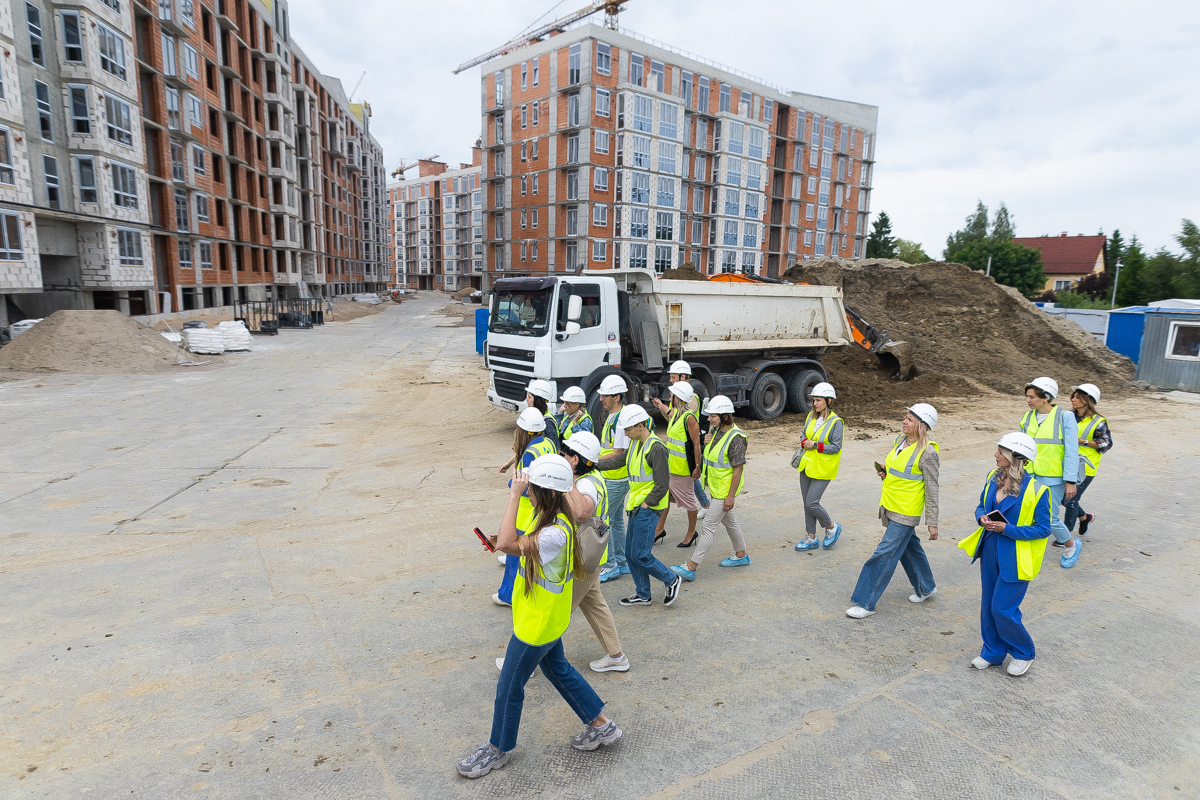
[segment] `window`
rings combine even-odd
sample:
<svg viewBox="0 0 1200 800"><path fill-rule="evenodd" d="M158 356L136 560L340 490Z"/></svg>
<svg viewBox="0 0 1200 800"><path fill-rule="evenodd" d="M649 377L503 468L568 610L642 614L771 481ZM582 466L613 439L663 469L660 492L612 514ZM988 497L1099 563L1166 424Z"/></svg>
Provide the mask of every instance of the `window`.
<svg viewBox="0 0 1200 800"><path fill-rule="evenodd" d="M76 163L80 197L80 203L98 204L98 193L94 161L93 157L76 157Z"/></svg>
<svg viewBox="0 0 1200 800"><path fill-rule="evenodd" d="M650 133L652 131L652 124L653 102L649 96L634 94L634 103L633 126L634 130Z"/></svg>
<svg viewBox="0 0 1200 800"><path fill-rule="evenodd" d="M762 164L756 161L746 161L747 178L746 183L747 188L756 189L761 188L761 177L760 173Z"/></svg>
<svg viewBox="0 0 1200 800"><path fill-rule="evenodd" d="M770 123L773 119L773 109L774 101L770 99L765 99L763 109L763 120Z"/></svg>
<svg viewBox="0 0 1200 800"><path fill-rule="evenodd" d="M57 159L51 156L43 155L43 164L47 202L48 207L52 209L61 209L59 178L57 164Z"/></svg>
<svg viewBox="0 0 1200 800"><path fill-rule="evenodd" d="M743 274L753 274L756 272L757 264L757 252L743 252L742 259L742 270Z"/></svg>
<svg viewBox="0 0 1200 800"><path fill-rule="evenodd" d="M829 199L830 182L827 180L822 180L820 183L820 188L818 196L818 201L819 205L828 205Z"/></svg>
<svg viewBox="0 0 1200 800"><path fill-rule="evenodd" d="M540 103L535 101L532 105L532 117L531 124L535 127L537 127L539 123L539 115Z"/></svg>
<svg viewBox="0 0 1200 800"><path fill-rule="evenodd" d="M726 161L726 182L736 186L741 186L742 171L742 159L738 158L730 157Z"/></svg>
<svg viewBox="0 0 1200 800"><path fill-rule="evenodd" d="M105 105L107 121L107 134L109 139L132 147L132 130L130 108L128 104L114 97L110 93L106 93L105 100Z"/></svg>
<svg viewBox="0 0 1200 800"><path fill-rule="evenodd" d="M535 240L532 242L531 253L531 257L533 261L538 261L539 242Z"/></svg>
<svg viewBox="0 0 1200 800"><path fill-rule="evenodd" d="M607 260L607 242L600 240L593 240L592 245L592 261L597 262L603 262ZM594 326L597 322L588 327Z"/></svg>
<svg viewBox="0 0 1200 800"><path fill-rule="evenodd" d="M789 231L788 246L788 253L795 253L797 249L798 233L797 229Z"/></svg>
<svg viewBox="0 0 1200 800"><path fill-rule="evenodd" d="M807 229L804 233L804 246L808 247L812 246L813 242L813 231Z"/></svg>
<svg viewBox="0 0 1200 800"><path fill-rule="evenodd" d="M540 57L534 59L532 63L532 85L536 87L539 85L539 75ZM535 114L535 125L536 123L536 112Z"/></svg>
<svg viewBox="0 0 1200 800"><path fill-rule="evenodd" d="M650 162L650 138L645 136L633 135L632 138L633 160L633 167L640 168L649 169L651 165Z"/></svg>
<svg viewBox="0 0 1200 800"><path fill-rule="evenodd" d="M666 176L658 176L657 206L664 207L675 208L675 189L676 183L674 179Z"/></svg>
<svg viewBox="0 0 1200 800"><path fill-rule="evenodd" d="M53 141L52 109L48 85L39 81L34 81L35 88L36 102L39 117L41 138L48 141Z"/></svg>
<svg viewBox="0 0 1200 800"><path fill-rule="evenodd" d="M825 231L828 227L828 207L819 207L817 211L817 229L820 231Z"/></svg>
<svg viewBox="0 0 1200 800"><path fill-rule="evenodd" d="M190 217L188 205L187 192L183 189L176 189L174 193L175 217L175 226L176 230L186 232L190 230Z"/></svg>
<svg viewBox="0 0 1200 800"><path fill-rule="evenodd" d="M648 244L631 243L629 255L629 269L645 269L647 266L647 256Z"/></svg>
<svg viewBox="0 0 1200 800"><path fill-rule="evenodd" d="M73 133L84 135L90 134L91 129L86 87L80 86L70 86L69 91L72 128Z"/></svg>
<svg viewBox="0 0 1200 800"><path fill-rule="evenodd" d="M690 109L694 107L693 102L693 74L688 71L682 71L681 78L681 96L684 100L685 108Z"/></svg>
<svg viewBox="0 0 1200 800"><path fill-rule="evenodd" d="M825 251L826 233L822 232L818 232L816 235L815 247L814 251L816 255L824 255Z"/></svg>
<svg viewBox="0 0 1200 800"><path fill-rule="evenodd" d="M764 132L762 128L751 127L749 131L749 142L748 154L751 158L762 159L764 154L763 148L764 136Z"/></svg>
<svg viewBox="0 0 1200 800"><path fill-rule="evenodd" d="M11 185L15 183L12 164L9 134L9 130L0 128L0 183Z"/></svg>
<svg viewBox="0 0 1200 800"><path fill-rule="evenodd" d="M597 204L593 206L592 226L607 227L608 223L608 206L603 204Z"/></svg>
<svg viewBox="0 0 1200 800"><path fill-rule="evenodd" d="M809 177L807 183L807 192L811 195L816 193L817 189L817 179L814 177Z"/></svg>
<svg viewBox="0 0 1200 800"><path fill-rule="evenodd" d="M1055 280L1053 291L1057 292L1062 291L1068 291L1072 288L1073 281L1068 279L1069 280Z"/></svg>
<svg viewBox="0 0 1200 800"><path fill-rule="evenodd" d="M188 75L194 79L199 79L199 66L198 62L199 58L197 49L186 43L183 46L185 62L185 69Z"/></svg>
<svg viewBox="0 0 1200 800"><path fill-rule="evenodd" d="M698 109L705 113L709 113L710 99L710 80L704 76L699 79L699 98Z"/></svg>
<svg viewBox="0 0 1200 800"><path fill-rule="evenodd" d="M527 227L527 209L521 209L519 213L520 227L523 229Z"/></svg>
<svg viewBox="0 0 1200 800"><path fill-rule="evenodd" d="M826 118L824 125L824 148L832 150L834 146L834 133L835 123L830 119Z"/></svg>
<svg viewBox="0 0 1200 800"><path fill-rule="evenodd" d="M494 74L494 106L497 108L503 107L505 94L504 91L504 74L501 70Z"/></svg>
<svg viewBox="0 0 1200 800"><path fill-rule="evenodd" d="M630 237L635 238L648 238L649 213L648 209L640 208L635 208L630 210Z"/></svg>
<svg viewBox="0 0 1200 800"><path fill-rule="evenodd" d="M596 58L595 63L597 73L608 76L611 75L611 45L601 42L597 42Z"/></svg>
<svg viewBox="0 0 1200 800"><path fill-rule="evenodd" d="M99 44L101 68L122 80L126 80L126 72L124 48L124 43L119 34L101 24L97 23L96 28Z"/></svg>
<svg viewBox="0 0 1200 800"><path fill-rule="evenodd" d="M211 243L207 241L202 241L198 243L198 252L200 264L202 270L209 270L213 269L212 252Z"/></svg>
<svg viewBox="0 0 1200 800"><path fill-rule="evenodd" d="M843 124L840 133L840 149L843 153L847 151L847 145L848 127Z"/></svg>
<svg viewBox="0 0 1200 800"><path fill-rule="evenodd" d="M114 204L118 207L138 209L137 175L134 168L120 164L116 162L111 162L111 168L114 190Z"/></svg>
<svg viewBox="0 0 1200 800"><path fill-rule="evenodd" d="M752 192L747 192L745 199L745 217L751 219L760 219L760 195Z"/></svg>
<svg viewBox="0 0 1200 800"><path fill-rule="evenodd" d="M194 95L188 95L189 114L191 127L197 129L203 130L203 106L201 100Z"/></svg>
<svg viewBox="0 0 1200 800"><path fill-rule="evenodd" d="M700 244L702 237L702 231L703 225L702 221L697 219L692 221L692 238L691 240L693 244Z"/></svg>
<svg viewBox="0 0 1200 800"><path fill-rule="evenodd" d="M201 222L210 222L209 207L209 199L207 195L201 194L196 194L195 197L197 220Z"/></svg>
<svg viewBox="0 0 1200 800"><path fill-rule="evenodd" d="M661 137L672 139L678 139L678 106L672 103L664 102L660 104L660 113L659 132Z"/></svg>
<svg viewBox="0 0 1200 800"><path fill-rule="evenodd" d="M644 86L644 57L637 54L631 54L630 58L629 77L631 83L640 86Z"/></svg>
<svg viewBox="0 0 1200 800"><path fill-rule="evenodd" d="M132 229L117 229L118 239L119 261L122 266L133 266L140 267L144 265L142 250L142 244L140 231Z"/></svg>
<svg viewBox="0 0 1200 800"><path fill-rule="evenodd" d="M528 87L528 62L522 62L520 67L521 83L521 88L524 92Z"/></svg>
<svg viewBox="0 0 1200 800"><path fill-rule="evenodd" d="M82 63L84 59L79 14L75 12L63 12L61 15L63 31L64 61Z"/></svg>
<svg viewBox="0 0 1200 800"><path fill-rule="evenodd" d="M532 195L539 195L539 180L540 176L538 174L534 174L532 180Z"/></svg>
<svg viewBox="0 0 1200 800"><path fill-rule="evenodd" d="M656 272L662 272L671 268L672 250L674 249L669 245L655 245L655 262L654 267Z"/></svg>
<svg viewBox="0 0 1200 800"><path fill-rule="evenodd" d="M568 95L567 100L567 127L578 127L580 124L580 96L578 92Z"/></svg>
<svg viewBox="0 0 1200 800"><path fill-rule="evenodd" d="M743 225L743 239L742 244L746 247L758 247L758 227L757 223L751 222L745 222Z"/></svg>
<svg viewBox="0 0 1200 800"><path fill-rule="evenodd" d="M725 205L725 214L735 216L740 216L741 206L740 199L740 193L738 189L727 188L725 191L726 198Z"/></svg>
<svg viewBox="0 0 1200 800"><path fill-rule="evenodd" d="M571 164L575 164L579 163L579 144L580 138L578 133L567 136L567 156L566 163Z"/></svg>
<svg viewBox="0 0 1200 800"><path fill-rule="evenodd" d="M193 163L193 171L196 176L203 176L206 174L205 157L205 151L199 145L193 145L192 149Z"/></svg>
<svg viewBox="0 0 1200 800"><path fill-rule="evenodd" d="M192 250L190 241L185 239L177 239L178 259L180 269L189 270L193 269L192 260Z"/></svg>
<svg viewBox="0 0 1200 800"><path fill-rule="evenodd" d="M723 244L730 246L737 246L738 224L736 221L726 220L724 224L723 237Z"/></svg>
<svg viewBox="0 0 1200 800"><path fill-rule="evenodd" d="M174 76L178 74L177 60L176 41L174 37L165 34L161 34L163 73L169 76Z"/></svg>
<svg viewBox="0 0 1200 800"><path fill-rule="evenodd" d="M184 151L184 147L180 142L170 141L170 149L172 172L172 180L182 182L186 181L186 164Z"/></svg>
<svg viewBox="0 0 1200 800"><path fill-rule="evenodd" d="M597 130L594 133L594 148L596 153L601 154L608 154L610 147L610 132Z"/></svg>
<svg viewBox="0 0 1200 800"><path fill-rule="evenodd" d="M1200 325L1177 320L1171 322L1165 355L1166 359L1177 360L1200 361Z"/></svg>
<svg viewBox="0 0 1200 800"><path fill-rule="evenodd" d="M26 3L27 23L30 41L31 59L37 65L45 67L43 44L43 34L40 17L40 12L38 8L30 3Z"/></svg>
<svg viewBox="0 0 1200 800"><path fill-rule="evenodd" d="M195 21L193 0L180 0L180 4L181 14L184 22L188 27L195 28ZM107 3L117 3L119 0L103 0ZM286 10L285 13L285 22L286 20Z"/></svg>
<svg viewBox="0 0 1200 800"><path fill-rule="evenodd" d="M722 251L722 272L727 273L735 272L737 268L737 251L729 250Z"/></svg>
<svg viewBox="0 0 1200 800"><path fill-rule="evenodd" d="M650 87L661 93L664 91L665 70L663 62L652 60L650 74Z"/></svg>
<svg viewBox="0 0 1200 800"><path fill-rule="evenodd" d="M536 229L539 225L539 208L534 208L531 212L531 227Z"/></svg>
<svg viewBox="0 0 1200 800"><path fill-rule="evenodd" d="M528 182L527 176L520 176L520 192L522 196L527 196Z"/></svg>
<svg viewBox="0 0 1200 800"><path fill-rule="evenodd" d="M655 239L662 241L669 241L673 240L673 226L674 216L672 212L656 212L656 232Z"/></svg>
<svg viewBox="0 0 1200 800"><path fill-rule="evenodd" d="M719 89L719 112L729 112L731 105L731 87L727 84L721 83Z"/></svg>
<svg viewBox="0 0 1200 800"><path fill-rule="evenodd" d="M649 204L649 191L650 177L649 173L641 172L633 172L631 183L631 202L645 204Z"/></svg>
<svg viewBox="0 0 1200 800"><path fill-rule="evenodd" d="M730 153L743 154L744 128L744 124L737 122L727 122L728 150Z"/></svg>
<svg viewBox="0 0 1200 800"><path fill-rule="evenodd" d="M578 206L568 206L566 209L566 233L569 237L578 235Z"/></svg>
<svg viewBox="0 0 1200 800"><path fill-rule="evenodd" d="M178 90L169 86L166 90L167 106L167 116L168 126L170 129L177 130L181 128L181 115L180 94Z"/></svg>
<svg viewBox="0 0 1200 800"><path fill-rule="evenodd" d="M581 81L581 43L576 43L569 46L568 51L568 85L578 85Z"/></svg>
<svg viewBox="0 0 1200 800"><path fill-rule="evenodd" d="M594 176L593 186L596 191L608 192L608 169L597 167L593 169L593 178Z"/></svg>
<svg viewBox="0 0 1200 800"><path fill-rule="evenodd" d="M20 235L20 219L18 213L0 211L0 260L13 261L23 261L24 257Z"/></svg>
<svg viewBox="0 0 1200 800"><path fill-rule="evenodd" d="M658 168L660 172L674 174L676 170L676 145L671 143L663 142L659 142L659 161Z"/></svg>
<svg viewBox="0 0 1200 800"><path fill-rule="evenodd" d="M522 104L520 108L520 112L521 128L528 128L528 104Z"/></svg>
<svg viewBox="0 0 1200 800"><path fill-rule="evenodd" d="M579 170L567 170L567 200L575 200L579 199Z"/></svg>
<svg viewBox="0 0 1200 800"><path fill-rule="evenodd" d="M608 90L597 88L595 92L595 99L596 115L605 118L610 117L611 95Z"/></svg>
<svg viewBox="0 0 1200 800"><path fill-rule="evenodd" d="M801 196L802 182L800 175L793 175L792 180L791 197L798 198Z"/></svg>

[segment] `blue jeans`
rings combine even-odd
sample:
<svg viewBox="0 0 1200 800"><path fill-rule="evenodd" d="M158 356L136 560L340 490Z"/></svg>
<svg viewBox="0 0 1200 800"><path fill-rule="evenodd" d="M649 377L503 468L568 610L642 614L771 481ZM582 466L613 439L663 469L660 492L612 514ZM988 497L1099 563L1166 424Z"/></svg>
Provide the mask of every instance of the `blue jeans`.
<svg viewBox="0 0 1200 800"><path fill-rule="evenodd" d="M505 753L515 748L523 707L525 687L535 668L540 667L547 678L586 725L599 716L604 706L603 702L576 669L566 660L561 638L548 644L537 646L526 644L513 635L510 639L497 687L490 743Z"/></svg>
<svg viewBox="0 0 1200 800"><path fill-rule="evenodd" d="M604 566L610 568L614 566L627 566L627 537L625 511L625 498L628 492L628 479L617 480L605 479L609 506L608 522L610 534L608 549L608 560Z"/></svg>
<svg viewBox="0 0 1200 800"><path fill-rule="evenodd" d="M1034 644L1023 624L1020 605L1028 589L1029 581L1008 582L1001 577L998 554L999 534L989 534L984 536L980 546L979 559L982 589L981 616L981 633L983 644L980 655L995 666L1001 664L1008 653L1015 659L1032 661L1035 656Z"/></svg>
<svg viewBox="0 0 1200 800"><path fill-rule="evenodd" d="M1086 476L1083 481L1076 485L1076 494L1074 498L1068 499L1064 498L1062 503L1066 510L1063 516L1063 524L1069 531L1073 532L1077 520L1086 514L1079 503L1080 498L1095 476Z"/></svg>
<svg viewBox="0 0 1200 800"><path fill-rule="evenodd" d="M1063 503L1065 494L1065 484L1060 482L1055 485L1048 485L1051 495L1051 532L1055 540L1060 543L1066 543L1071 539L1070 530L1063 522L1058 507Z"/></svg>
<svg viewBox="0 0 1200 800"><path fill-rule="evenodd" d="M652 548L660 512L650 509L639 507L629 514L627 546L628 563L635 586L636 594L645 599L651 599L650 576L656 577L668 586L672 585L678 576L653 555Z"/></svg>
<svg viewBox="0 0 1200 800"><path fill-rule="evenodd" d="M890 520L881 541L862 569L852 599L855 604L869 611L874 611L876 603L887 587L898 563L903 567L909 580L918 594L924 596L933 591L935 584L929 563L914 527L904 525Z"/></svg>
<svg viewBox="0 0 1200 800"><path fill-rule="evenodd" d="M709 497L704 490L700 481L696 480L694 483L694 492L700 506L707 509L710 505L711 502Z"/></svg>

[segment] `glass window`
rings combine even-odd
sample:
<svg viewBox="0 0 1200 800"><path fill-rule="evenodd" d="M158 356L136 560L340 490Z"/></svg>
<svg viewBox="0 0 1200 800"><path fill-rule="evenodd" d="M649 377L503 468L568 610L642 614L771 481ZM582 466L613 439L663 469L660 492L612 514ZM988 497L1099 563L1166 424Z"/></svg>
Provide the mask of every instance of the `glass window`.
<svg viewBox="0 0 1200 800"><path fill-rule="evenodd" d="M740 216L741 206L740 199L740 193L738 189L727 188L725 191L726 202L725 200L725 212L727 215Z"/></svg>
<svg viewBox="0 0 1200 800"><path fill-rule="evenodd" d="M630 210L630 237L635 238L648 238L649 213L648 209L642 208L634 208Z"/></svg>
<svg viewBox="0 0 1200 800"><path fill-rule="evenodd" d="M97 23L96 28L101 58L101 68L122 80L126 80L126 71L123 39L114 31L101 24Z"/></svg>
<svg viewBox="0 0 1200 800"><path fill-rule="evenodd" d="M813 231L809 230L804 230L804 246L808 247L812 246L813 240Z"/></svg>
<svg viewBox="0 0 1200 800"><path fill-rule="evenodd" d="M753 274L756 272L758 257L758 253L746 251L742 255L742 270L743 274Z"/></svg>
<svg viewBox="0 0 1200 800"><path fill-rule="evenodd" d="M676 183L675 179L664 176L659 176L658 180L657 205L662 207L675 208L675 189Z"/></svg>
<svg viewBox="0 0 1200 800"><path fill-rule="evenodd" d="M72 130L76 134L86 135L91 133L90 118L86 88L81 86L70 86L69 90Z"/></svg>
<svg viewBox="0 0 1200 800"><path fill-rule="evenodd" d="M671 268L673 248L669 245L655 245L655 271L660 273Z"/></svg>
<svg viewBox="0 0 1200 800"><path fill-rule="evenodd" d="M57 159L51 156L43 155L43 165L48 208L60 210L61 206L59 177L58 173Z"/></svg>
<svg viewBox="0 0 1200 800"><path fill-rule="evenodd" d="M1167 359L1180 360L1200 360L1200 325L1177 321L1172 321L1168 337L1168 344L1165 355Z"/></svg>
<svg viewBox="0 0 1200 800"><path fill-rule="evenodd" d="M699 100L697 107L701 111L705 113L710 113L710 82L708 78L704 77L700 77L698 82Z"/></svg>
<svg viewBox="0 0 1200 800"><path fill-rule="evenodd" d="M194 197L195 199L197 220L201 222L210 222L209 207L209 199L207 195L201 194L196 194Z"/></svg>
<svg viewBox="0 0 1200 800"><path fill-rule="evenodd" d="M602 191L606 192L608 189L608 169L597 167L593 169L594 184L594 189L598 191Z"/></svg>
<svg viewBox="0 0 1200 800"><path fill-rule="evenodd" d="M80 203L98 204L98 191L96 179L94 160L92 157L77 157L76 162L79 188L80 192Z"/></svg>
<svg viewBox="0 0 1200 800"><path fill-rule="evenodd" d="M188 75L195 79L199 79L199 69L198 62L199 58L198 51L186 42L183 46L185 59L185 69Z"/></svg>
<svg viewBox="0 0 1200 800"><path fill-rule="evenodd" d="M114 97L109 93L105 94L105 107L107 120L107 134L109 139L122 144L132 146L132 132L130 108L128 104Z"/></svg>
<svg viewBox="0 0 1200 800"><path fill-rule="evenodd" d="M635 203L649 204L649 198L650 174L645 172L633 172L631 183L631 201Z"/></svg>
<svg viewBox="0 0 1200 800"><path fill-rule="evenodd" d="M203 106L201 101L197 96L188 94L189 115L191 127L201 130L203 129Z"/></svg>
<svg viewBox="0 0 1200 800"><path fill-rule="evenodd" d="M193 165L193 171L195 175L202 176L206 175L205 157L205 153L204 149L197 145L192 145Z"/></svg>
<svg viewBox="0 0 1200 800"><path fill-rule="evenodd" d="M570 44L568 51L568 85L578 85L581 81L581 43Z"/></svg>
<svg viewBox="0 0 1200 800"><path fill-rule="evenodd" d="M119 261L122 266L133 266L140 267L144 265L141 236L140 231L128 229L118 229Z"/></svg>
<svg viewBox="0 0 1200 800"><path fill-rule="evenodd" d="M596 72L607 76L611 74L611 45L601 42L597 42L596 61Z"/></svg>
<svg viewBox="0 0 1200 800"><path fill-rule="evenodd" d="M111 162L111 168L114 190L114 203L117 207L121 207L134 209L138 208L137 176L134 168L120 164L116 162Z"/></svg>
<svg viewBox="0 0 1200 800"><path fill-rule="evenodd" d="M763 142L764 144L764 133L763 129L755 127L751 127L749 131L749 141L748 154L751 158L762 159L764 155Z"/></svg>
<svg viewBox="0 0 1200 800"><path fill-rule="evenodd" d="M16 212L0 211L0 260L11 261L23 261L24 257L20 235L20 217Z"/></svg>
<svg viewBox="0 0 1200 800"><path fill-rule="evenodd" d="M60 15L62 19L63 33L64 61L82 63L84 59L79 14L75 12L64 12Z"/></svg>
<svg viewBox="0 0 1200 800"><path fill-rule="evenodd" d="M570 127L576 127L580 125L580 95L577 93L568 94L567 113L567 125Z"/></svg>
<svg viewBox="0 0 1200 800"><path fill-rule="evenodd" d="M9 131L6 129L0 129L0 183L11 185L15 184L12 164Z"/></svg>
<svg viewBox="0 0 1200 800"><path fill-rule="evenodd" d="M673 228L674 214L670 212L664 212L660 211L656 213L656 232L655 239L662 241L669 241L673 240Z"/></svg>
<svg viewBox="0 0 1200 800"><path fill-rule="evenodd" d="M651 165L650 162L650 137L635 135L632 136L633 160L633 167L649 169Z"/></svg>
<svg viewBox="0 0 1200 800"><path fill-rule="evenodd" d="M829 201L830 181L826 180L822 180L820 183L820 188L818 198L818 203L821 205L828 205Z"/></svg>
<svg viewBox="0 0 1200 800"><path fill-rule="evenodd" d="M532 65L532 86L539 86L540 68L540 57L533 59ZM536 113L535 115L535 125L536 123Z"/></svg>
<svg viewBox="0 0 1200 800"><path fill-rule="evenodd" d="M177 188L174 193L175 213L175 224L176 230L185 232L190 231L190 217L188 200L186 190Z"/></svg>
<svg viewBox="0 0 1200 800"><path fill-rule="evenodd" d="M630 74L630 82L635 85L644 86L644 58L636 53L630 55L630 66L629 70Z"/></svg>
<svg viewBox="0 0 1200 800"><path fill-rule="evenodd" d="M754 222L745 222L743 225L743 246L748 247L758 247L758 225Z"/></svg>
<svg viewBox="0 0 1200 800"><path fill-rule="evenodd" d="M747 160L746 165L746 187L753 189L761 189L761 170L762 166L761 162Z"/></svg>
<svg viewBox="0 0 1200 800"><path fill-rule="evenodd" d="M31 3L26 3L27 24L30 41L31 59L37 65L45 67L43 34L40 17L40 10Z"/></svg>
<svg viewBox="0 0 1200 800"><path fill-rule="evenodd" d="M174 37L165 34L161 34L163 71L165 75L174 76L178 74L177 62L176 41Z"/></svg>
<svg viewBox="0 0 1200 800"><path fill-rule="evenodd" d="M678 139L678 106L672 103L661 102L660 107L660 113L659 132L660 136L670 139Z"/></svg>
<svg viewBox="0 0 1200 800"><path fill-rule="evenodd" d="M594 148L596 153L601 154L608 154L610 145L610 132L597 130L594 133Z"/></svg>
<svg viewBox="0 0 1200 800"><path fill-rule="evenodd" d="M167 106L167 121L169 129L178 130L181 128L181 114L180 91L169 86L166 90Z"/></svg>
<svg viewBox="0 0 1200 800"><path fill-rule="evenodd" d="M178 239L177 242L179 268L189 270L193 269L192 260L192 250L190 241L186 239Z"/></svg>
<svg viewBox="0 0 1200 800"><path fill-rule="evenodd" d="M602 117L610 117L611 96L608 90L597 88L595 93L596 115Z"/></svg>
<svg viewBox="0 0 1200 800"><path fill-rule="evenodd" d="M634 94L634 110L633 127L635 130L650 133L652 129L653 100L649 96Z"/></svg>
<svg viewBox="0 0 1200 800"><path fill-rule="evenodd" d="M726 159L726 182L735 186L741 186L742 171L742 159L738 158L730 157Z"/></svg>
<svg viewBox="0 0 1200 800"><path fill-rule="evenodd" d="M567 163L571 164L575 164L579 163L579 134L575 133L567 136Z"/></svg>
<svg viewBox="0 0 1200 800"><path fill-rule="evenodd" d="M608 223L608 206L603 204L594 204L593 208L592 226L607 227Z"/></svg>
<svg viewBox="0 0 1200 800"><path fill-rule="evenodd" d="M731 220L724 221L723 240L723 244L729 246L737 246L738 226L737 221Z"/></svg>
<svg viewBox="0 0 1200 800"><path fill-rule="evenodd" d="M648 244L631 243L629 255L629 268L634 269L645 269L647 266L647 254Z"/></svg>
<svg viewBox="0 0 1200 800"><path fill-rule="evenodd" d="M567 200L575 200L579 199L579 170L569 170L567 173Z"/></svg>
<svg viewBox="0 0 1200 800"><path fill-rule="evenodd" d="M592 261L597 262L603 262L607 260L607 242L603 240L593 240L592 245ZM599 298L596 298L593 311L588 315L581 315L581 319L586 316L587 324L581 324L581 327L593 327L599 324L598 313L600 309L599 302ZM586 304L587 298L584 299Z"/></svg>
<svg viewBox="0 0 1200 800"><path fill-rule="evenodd" d="M731 250L724 250L722 253L722 272L727 273L736 272L737 268L737 251Z"/></svg>
<svg viewBox="0 0 1200 800"><path fill-rule="evenodd" d="M731 105L731 86L727 84L721 83L719 89L719 112L729 112Z"/></svg>
<svg viewBox="0 0 1200 800"><path fill-rule="evenodd" d="M681 78L681 96L684 100L685 108L689 109L694 108L693 101L693 74L688 71L682 71Z"/></svg>
<svg viewBox="0 0 1200 800"><path fill-rule="evenodd" d="M727 122L728 149L730 153L743 154L743 145L745 124L738 122Z"/></svg>
<svg viewBox="0 0 1200 800"><path fill-rule="evenodd" d="M48 141L53 141L52 107L50 101L49 86L42 82L34 81L37 110L39 118L41 138Z"/></svg>
<svg viewBox="0 0 1200 800"><path fill-rule="evenodd" d="M745 200L745 217L752 219L760 219L760 195L752 192L747 192Z"/></svg>
<svg viewBox="0 0 1200 800"><path fill-rule="evenodd" d="M658 168L660 172L674 174L676 170L676 144L664 142L659 142L659 161Z"/></svg>

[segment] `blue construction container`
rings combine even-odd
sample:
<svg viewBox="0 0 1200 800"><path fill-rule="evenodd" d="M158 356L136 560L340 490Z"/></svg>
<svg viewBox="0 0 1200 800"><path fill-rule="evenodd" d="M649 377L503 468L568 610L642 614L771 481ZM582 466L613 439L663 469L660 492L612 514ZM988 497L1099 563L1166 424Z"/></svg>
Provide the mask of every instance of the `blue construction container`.
<svg viewBox="0 0 1200 800"><path fill-rule="evenodd" d="M1108 327L1105 343L1108 348L1129 358L1136 364L1139 360L1146 315L1146 312L1154 310L1146 306L1138 306L1115 309L1109 312Z"/></svg>
<svg viewBox="0 0 1200 800"><path fill-rule="evenodd" d="M477 353L482 355L486 344L489 322L489 308L480 308L475 310L475 321L476 347Z"/></svg>

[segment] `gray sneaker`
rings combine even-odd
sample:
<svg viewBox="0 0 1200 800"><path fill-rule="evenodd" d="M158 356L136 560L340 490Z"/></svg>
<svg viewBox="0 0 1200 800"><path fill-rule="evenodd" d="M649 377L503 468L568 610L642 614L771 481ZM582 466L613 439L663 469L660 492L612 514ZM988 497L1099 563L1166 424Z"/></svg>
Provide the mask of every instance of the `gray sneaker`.
<svg viewBox="0 0 1200 800"><path fill-rule="evenodd" d="M589 724L585 726L585 730L572 739L572 748L583 751L591 751L596 749L601 745L608 745L616 742L622 736L622 732L616 725L614 721L609 720L605 725L597 728Z"/></svg>
<svg viewBox="0 0 1200 800"><path fill-rule="evenodd" d="M503 767L509 760L510 752L503 752L486 742L478 748L473 754L457 763L457 771L466 778L477 778L487 774L492 770Z"/></svg>

